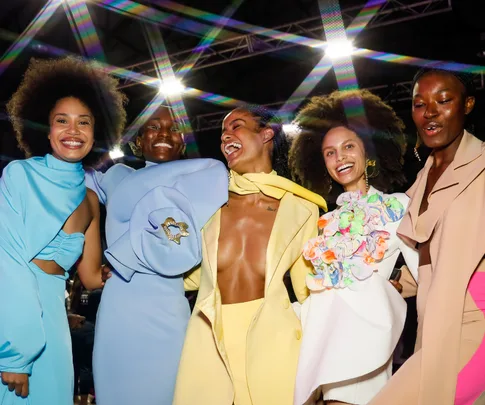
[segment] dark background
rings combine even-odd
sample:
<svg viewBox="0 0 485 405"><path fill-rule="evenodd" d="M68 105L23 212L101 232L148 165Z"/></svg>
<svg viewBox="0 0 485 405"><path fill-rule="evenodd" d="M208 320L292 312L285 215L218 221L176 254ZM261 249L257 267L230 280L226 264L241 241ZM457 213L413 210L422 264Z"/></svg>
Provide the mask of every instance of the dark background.
<svg viewBox="0 0 485 405"><path fill-rule="evenodd" d="M273 104L277 108L287 99L310 72L323 54L322 50L280 42L227 26L196 66L184 78L184 85L205 91L257 104ZM485 24L484 1L470 0L389 0L354 42L355 46L385 52L415 57L480 65L485 65ZM31 57L49 57L45 44L73 53L81 54L62 4L53 16L39 31L32 42L0 76L0 166L5 165L10 159L22 157L16 146L5 112L5 104L18 85ZM111 0L93 0L87 4L108 64L123 67L155 77L154 67L143 31L141 20L109 10L98 3L111 4ZM311 38L324 39L317 0L244 0L232 15L232 19L255 25L296 33ZM353 59L359 86L371 89L392 104L406 124L411 138L415 130L410 118L409 84L418 67L404 63L382 62L354 56ZM164 0L139 0L138 3L169 14L157 20L175 71L201 40L203 35L192 32L195 24L180 26L186 19L212 26L199 18L170 10L171 3ZM222 158L219 150L220 120L229 108L184 95L184 101L194 129L200 156ZM0 2L0 54L4 54L12 43L28 26L45 4L47 0L17 0ZM130 99L127 109L130 123L156 94L155 89L123 79L120 84ZM219 0L183 0L180 4L221 15L232 2ZM485 91L478 90L474 118L477 132L485 134ZM362 0L341 0L340 4L346 26L356 16L366 2ZM319 83L309 95L327 93L337 88L335 76L331 70ZM477 75L477 86L483 89L483 75ZM155 12L148 11L148 16L158 16Z"/></svg>

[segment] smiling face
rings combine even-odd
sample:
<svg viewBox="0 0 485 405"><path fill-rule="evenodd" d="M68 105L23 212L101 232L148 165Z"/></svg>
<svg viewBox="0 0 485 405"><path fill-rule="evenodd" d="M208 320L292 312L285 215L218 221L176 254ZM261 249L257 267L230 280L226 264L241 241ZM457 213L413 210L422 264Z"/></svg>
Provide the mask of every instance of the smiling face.
<svg viewBox="0 0 485 405"><path fill-rule="evenodd" d="M412 116L420 136L426 146L435 149L441 149L446 147L453 143L459 143L464 132L464 127L466 115L472 111L475 101L474 97L465 97L465 86L454 75L444 72L432 72L422 75L414 86L413 93L413 97Z"/></svg>
<svg viewBox="0 0 485 405"><path fill-rule="evenodd" d="M360 190L365 192L365 179L364 175L366 162L366 154L363 142L356 133L345 127L340 126L331 129L324 137L322 144L322 152L327 170L333 180L343 186L346 191Z"/></svg>
<svg viewBox="0 0 485 405"><path fill-rule="evenodd" d="M142 149L142 154L147 161L158 163L176 160L180 159L185 147L183 136L181 129L174 121L168 107L160 107L154 114L144 125L142 131L142 135L137 137L136 142L137 146Z"/></svg>
<svg viewBox="0 0 485 405"><path fill-rule="evenodd" d="M92 148L94 143L94 118L90 109L78 99L71 97L67 97L57 101L49 116L50 129L49 136L53 156L60 160L68 162L78 162L88 155Z"/></svg>
<svg viewBox="0 0 485 405"><path fill-rule="evenodd" d="M240 109L236 109L226 116L223 122L221 141L221 150L227 160L229 168L240 174L248 173L271 172L271 164L272 142L274 135L273 129L267 127L261 128L257 119L250 112Z"/></svg>

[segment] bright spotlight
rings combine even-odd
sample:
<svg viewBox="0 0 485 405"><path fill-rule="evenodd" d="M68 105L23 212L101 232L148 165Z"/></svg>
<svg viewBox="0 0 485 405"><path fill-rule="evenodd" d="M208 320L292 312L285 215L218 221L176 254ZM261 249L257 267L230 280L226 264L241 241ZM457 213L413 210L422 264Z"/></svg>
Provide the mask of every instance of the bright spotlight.
<svg viewBox="0 0 485 405"><path fill-rule="evenodd" d="M161 81L159 87L159 91L166 96L170 96L182 93L183 92L185 88L181 81L177 79L173 78L175 79L165 80Z"/></svg>
<svg viewBox="0 0 485 405"><path fill-rule="evenodd" d="M354 49L353 45L351 41L344 39L346 40L329 41L325 50L326 54L333 60L352 55Z"/></svg>
<svg viewBox="0 0 485 405"><path fill-rule="evenodd" d="M284 124L283 126L283 130L286 135L291 138L297 136L299 133L301 131L299 126L295 123L291 123L289 124Z"/></svg>
<svg viewBox="0 0 485 405"><path fill-rule="evenodd" d="M124 156L124 153L119 146L115 146L109 153L109 155L112 160L118 159Z"/></svg>

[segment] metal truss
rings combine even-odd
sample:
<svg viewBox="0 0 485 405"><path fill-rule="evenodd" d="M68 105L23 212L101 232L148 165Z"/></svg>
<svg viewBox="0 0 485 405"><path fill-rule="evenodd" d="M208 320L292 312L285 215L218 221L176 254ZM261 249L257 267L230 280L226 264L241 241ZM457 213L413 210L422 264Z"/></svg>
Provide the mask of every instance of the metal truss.
<svg viewBox="0 0 485 405"><path fill-rule="evenodd" d="M406 82L400 82L390 85L381 85L367 88L368 90L381 97L385 101L391 105L399 102L411 100L412 86L412 81L408 81ZM223 118L227 115L227 111L213 113L203 114L195 116L191 120L192 127L195 132L202 132L221 128ZM485 90L485 74L481 74L477 75L475 81L477 90ZM265 107L276 110L285 104L286 100L264 105Z"/></svg>
<svg viewBox="0 0 485 405"><path fill-rule="evenodd" d="M244 35L240 35L226 40L216 41L204 51L191 70L196 70L283 50L292 48L298 45L277 39L265 37L257 34L248 33ZM366 27L366 29L380 27L451 11L451 0L423 0L419 1L405 0L388 0L386 4L380 9ZM300 35L315 39L320 39L324 38L321 16L318 16L271 28L286 33ZM169 55L173 67L175 71L182 66L192 53L193 49L173 53ZM140 73L147 74L156 70L151 59L125 67ZM345 25L348 26L361 10L363 6L355 6L341 10ZM124 83L119 88L130 87L138 83Z"/></svg>

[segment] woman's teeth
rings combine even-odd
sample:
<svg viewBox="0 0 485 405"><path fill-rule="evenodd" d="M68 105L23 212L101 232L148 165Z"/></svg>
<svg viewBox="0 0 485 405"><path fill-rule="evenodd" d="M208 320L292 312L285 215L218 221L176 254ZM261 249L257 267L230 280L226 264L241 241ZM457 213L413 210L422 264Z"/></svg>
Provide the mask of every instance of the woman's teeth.
<svg viewBox="0 0 485 405"><path fill-rule="evenodd" d="M226 145L225 144L224 150L226 154L227 155L229 156L230 155L236 151L240 149L241 149L242 145L240 143L236 142L232 142Z"/></svg>
<svg viewBox="0 0 485 405"><path fill-rule="evenodd" d="M163 142L158 142L153 145L153 147L165 147L171 149L173 148L173 146L167 143Z"/></svg>
<svg viewBox="0 0 485 405"><path fill-rule="evenodd" d="M353 164L346 164L344 165L343 165L337 168L337 172L341 173L341 172L345 171L349 171L347 170L353 167Z"/></svg>
<svg viewBox="0 0 485 405"><path fill-rule="evenodd" d="M83 142L77 141L72 141L64 140L66 141L61 141L63 145L70 147L79 147L83 145Z"/></svg>

